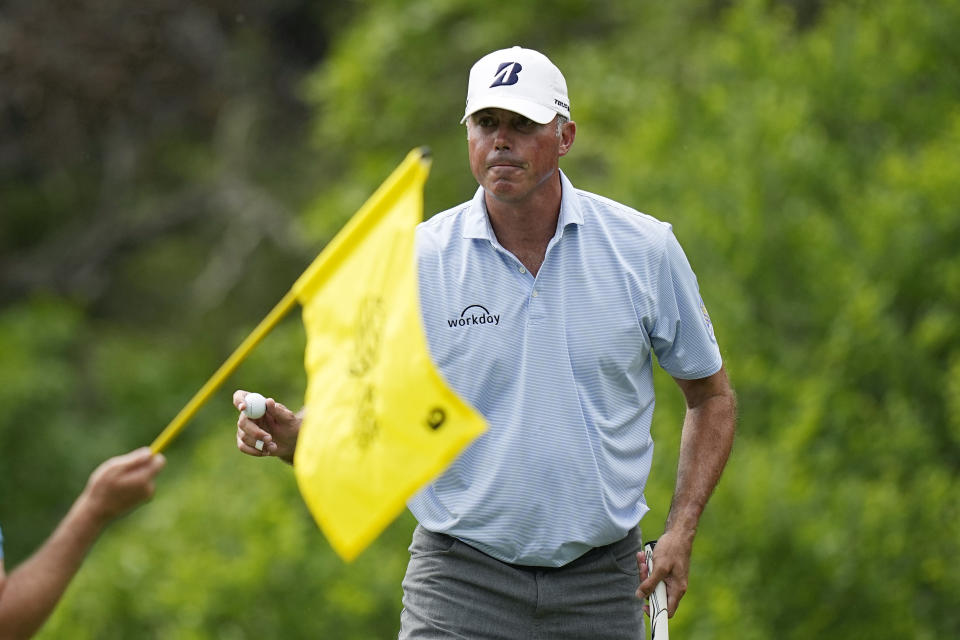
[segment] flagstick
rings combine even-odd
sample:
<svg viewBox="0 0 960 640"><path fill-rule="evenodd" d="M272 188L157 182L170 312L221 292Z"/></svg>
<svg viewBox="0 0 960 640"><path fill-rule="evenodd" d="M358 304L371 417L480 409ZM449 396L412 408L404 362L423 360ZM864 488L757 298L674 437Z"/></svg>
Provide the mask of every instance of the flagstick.
<svg viewBox="0 0 960 640"><path fill-rule="evenodd" d="M153 453L161 453L183 429L187 423L210 397L237 368L259 342L271 331L296 303L297 297L292 288L239 346L157 437L150 446Z"/></svg>
<svg viewBox="0 0 960 640"><path fill-rule="evenodd" d="M411 151L403 162L379 188L298 279L292 288L242 343L158 436L150 446L154 453L162 452L182 430L187 422L234 371L249 353L292 307L306 287L316 287L321 280L316 274L332 269L335 262L342 261L348 249L341 246L360 224L371 225L377 221L366 213L374 203L385 198L391 191L396 189L412 164L422 163L429 168L429 147L420 147Z"/></svg>

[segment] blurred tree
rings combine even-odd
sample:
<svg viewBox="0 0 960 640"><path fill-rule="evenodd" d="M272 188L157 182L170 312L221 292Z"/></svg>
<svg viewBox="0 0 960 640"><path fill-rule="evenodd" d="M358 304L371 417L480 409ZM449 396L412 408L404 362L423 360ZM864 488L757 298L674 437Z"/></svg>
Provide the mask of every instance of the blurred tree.
<svg viewBox="0 0 960 640"><path fill-rule="evenodd" d="M181 274L186 282L204 264L212 267L195 291L192 302L207 308L235 284L237 271L218 268L245 259L265 234L288 250L302 251L289 209L302 201L310 172L304 165L304 148L299 144L307 112L298 94L298 80L327 50L327 30L339 14L341 3L314 4L285 0L266 7L254 2L226 3L214 1L142 2L135 6L114 2L10 2L0 12L3 48L0 69L0 186L4 216L0 300L11 300L38 289L106 305L126 260L170 235L182 238L199 233L206 251ZM124 289L124 301L139 292Z"/></svg>
<svg viewBox="0 0 960 640"><path fill-rule="evenodd" d="M0 512L7 526L7 561L17 561L56 523L84 477L100 459L151 439L251 326L266 312L317 249L302 236L295 212L312 193L311 179L322 166L302 142L310 111L298 93L300 79L326 52L329 35L347 4L283 1L270 4L207 2L5 2L0 9L0 213L0 395L5 407L0 423L3 441L20 443L0 452L3 485L29 488L27 492L0 490ZM295 357L285 370L297 369Z"/></svg>

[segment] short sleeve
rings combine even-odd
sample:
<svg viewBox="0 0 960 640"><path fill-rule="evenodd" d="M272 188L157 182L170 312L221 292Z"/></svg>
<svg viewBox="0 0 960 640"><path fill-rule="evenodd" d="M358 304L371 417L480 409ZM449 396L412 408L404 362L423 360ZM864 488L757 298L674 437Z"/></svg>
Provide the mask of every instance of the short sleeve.
<svg viewBox="0 0 960 640"><path fill-rule="evenodd" d="M721 369L722 359L709 315L700 293L696 277L678 241L671 231L665 235L665 244L656 285L656 313L650 335L652 346L661 367L674 377L682 379L695 379L708 377Z"/></svg>

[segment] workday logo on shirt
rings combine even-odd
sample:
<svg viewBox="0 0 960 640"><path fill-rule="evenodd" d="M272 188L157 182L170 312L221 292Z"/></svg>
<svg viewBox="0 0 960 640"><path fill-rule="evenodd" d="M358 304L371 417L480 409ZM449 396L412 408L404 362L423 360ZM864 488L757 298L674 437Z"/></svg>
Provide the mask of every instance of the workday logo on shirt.
<svg viewBox="0 0 960 640"><path fill-rule="evenodd" d="M485 325L499 325L500 318L500 314L491 314L489 310L483 306L478 304L474 304L468 306L463 310L458 318L448 319L447 322L450 328Z"/></svg>

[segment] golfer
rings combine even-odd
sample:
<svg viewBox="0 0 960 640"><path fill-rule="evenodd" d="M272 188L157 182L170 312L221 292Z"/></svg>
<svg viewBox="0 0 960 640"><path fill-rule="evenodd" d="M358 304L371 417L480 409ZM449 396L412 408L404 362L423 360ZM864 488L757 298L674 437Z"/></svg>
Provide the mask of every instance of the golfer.
<svg viewBox="0 0 960 640"><path fill-rule="evenodd" d="M417 230L417 254L422 318L432 358L452 388L484 415L489 428L440 476L407 503L417 520L405 579L400 638L633 639L644 637L641 599L665 579L671 616L686 591L692 547L699 518L728 458L734 433L735 401L697 281L670 225L606 198L576 188L558 165L571 150L577 133L564 76L546 56L517 46L484 56L471 68L464 116L470 166L479 186L473 198L422 223ZM639 521L648 510L643 494L654 450L650 427L654 409L653 356L676 381L686 400L676 486L667 521L655 550L654 574L641 581ZM268 401L268 416L256 422L240 416L236 442L243 453L292 459L300 418L280 404ZM474 315L495 321L459 323L458 319ZM240 407L245 391L236 392L233 403Z"/></svg>

